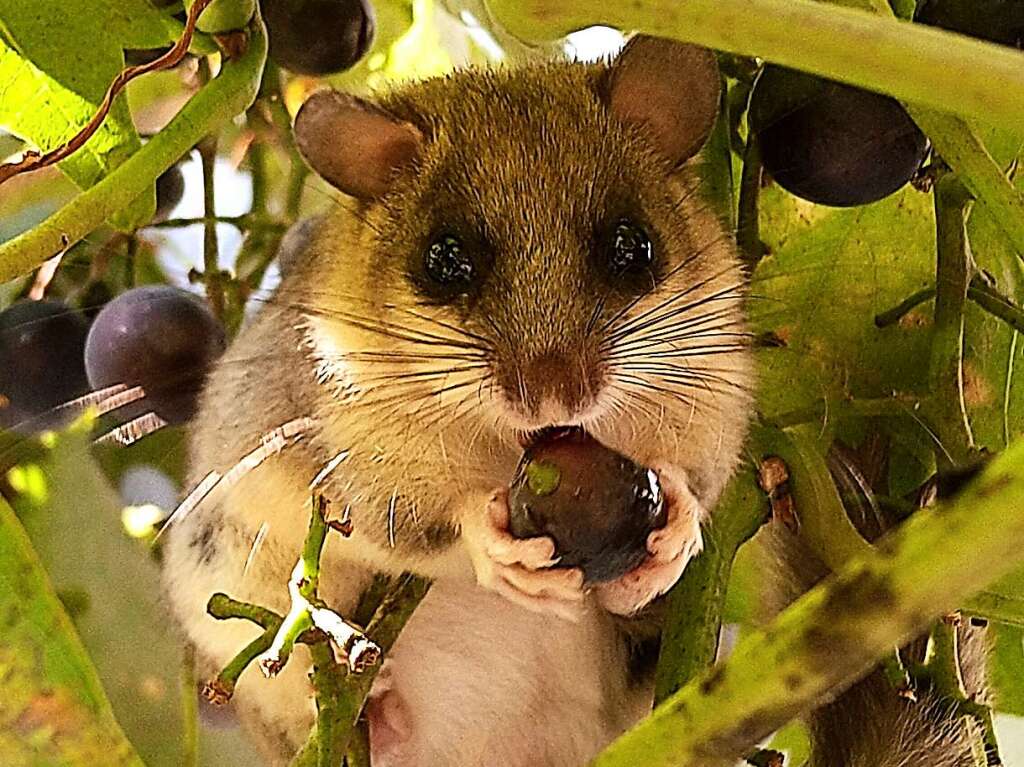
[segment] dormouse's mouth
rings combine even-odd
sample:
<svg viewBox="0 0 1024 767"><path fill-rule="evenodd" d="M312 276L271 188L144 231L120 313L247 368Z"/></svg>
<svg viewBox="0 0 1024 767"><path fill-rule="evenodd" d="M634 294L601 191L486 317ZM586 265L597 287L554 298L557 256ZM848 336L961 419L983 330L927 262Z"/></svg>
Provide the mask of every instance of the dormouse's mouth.
<svg viewBox="0 0 1024 767"><path fill-rule="evenodd" d="M577 425L553 425L538 429L520 432L518 436L520 445L524 450L528 450L542 441L550 441L566 439L583 439L586 435L585 429Z"/></svg>

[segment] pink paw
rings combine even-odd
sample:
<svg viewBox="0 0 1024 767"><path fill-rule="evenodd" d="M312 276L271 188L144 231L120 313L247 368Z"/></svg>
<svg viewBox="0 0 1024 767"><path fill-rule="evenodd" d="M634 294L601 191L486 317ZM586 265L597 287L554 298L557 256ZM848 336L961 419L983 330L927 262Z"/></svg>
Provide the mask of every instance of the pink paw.
<svg viewBox="0 0 1024 767"><path fill-rule="evenodd" d="M518 605L539 613L554 614L567 620L578 621L582 613L584 596L582 571L577 568L554 568L555 543L549 536L519 539L509 533L509 514L506 489L499 489L487 498L483 512L471 510L463 522L462 533L468 547L479 584L502 595Z"/></svg>
<svg viewBox="0 0 1024 767"><path fill-rule="evenodd" d="M704 509L690 491L684 473L679 470L666 467L654 467L662 486L668 513L665 527L652 532L647 539L648 558L639 565L616 580L595 586L594 591L598 601L606 610L621 615L633 614L658 596L669 590L678 580L689 561L701 551L703 544L700 524L705 515Z"/></svg>
<svg viewBox="0 0 1024 767"><path fill-rule="evenodd" d="M390 767L409 763L405 755L412 736L412 724L410 715L404 700L395 688L387 662L376 678L365 708L365 715L369 731L370 750L374 767Z"/></svg>

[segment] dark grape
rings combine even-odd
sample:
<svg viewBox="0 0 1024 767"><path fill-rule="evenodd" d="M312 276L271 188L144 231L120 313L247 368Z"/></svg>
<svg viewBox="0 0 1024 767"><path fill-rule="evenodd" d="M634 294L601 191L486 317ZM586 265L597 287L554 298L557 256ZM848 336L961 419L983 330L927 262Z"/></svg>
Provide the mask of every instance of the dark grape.
<svg viewBox="0 0 1024 767"><path fill-rule="evenodd" d="M1001 44L1020 48L1024 47L1024 0L924 0L919 5L915 14L915 21Z"/></svg>
<svg viewBox="0 0 1024 767"><path fill-rule="evenodd" d="M757 137L764 168L779 185L795 195L816 203L841 207L867 204L881 199L898 190L912 178L923 162L928 149L927 140L900 104L892 98L777 66L767 66L756 80L751 97L749 116L750 131Z"/></svg>
<svg viewBox="0 0 1024 767"><path fill-rule="evenodd" d="M651 531L665 525L666 516L660 484L654 473L602 445L579 429L560 429L546 433L525 451L510 489L510 533L519 539L549 534L554 540L560 567L581 567L587 582L601 582L615 579L641 563L647 555L646 542Z"/></svg>
<svg viewBox="0 0 1024 767"><path fill-rule="evenodd" d="M152 221L158 222L166 220L182 199L185 188L184 176L178 165L174 165L158 177L156 181L156 210Z"/></svg>
<svg viewBox="0 0 1024 767"><path fill-rule="evenodd" d="M371 8L366 0L261 0L261 6L269 37L269 55L280 66L292 72L311 75L324 75L343 71L355 65L369 50L374 34L374 16Z"/></svg>
<svg viewBox="0 0 1024 767"><path fill-rule="evenodd" d="M54 410L59 406L90 391L82 357L89 325L80 313L56 302L46 301L20 301L0 313L0 428L26 434L67 425L74 413Z"/></svg>
<svg viewBox="0 0 1024 767"><path fill-rule="evenodd" d="M151 410L171 424L183 423L194 415L199 392L210 365L226 347L223 329L201 299L183 290L168 286L144 286L127 291L108 303L96 318L90 330L85 347L85 362L90 384L97 389L117 384L141 385L146 393L144 400L118 411L125 418L135 417Z"/></svg>

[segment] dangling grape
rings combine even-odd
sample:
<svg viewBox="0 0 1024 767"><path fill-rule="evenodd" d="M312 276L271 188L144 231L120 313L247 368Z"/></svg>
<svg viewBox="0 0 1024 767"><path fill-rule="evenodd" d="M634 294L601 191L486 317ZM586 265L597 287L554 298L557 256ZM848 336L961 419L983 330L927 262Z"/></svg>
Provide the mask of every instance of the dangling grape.
<svg viewBox="0 0 1024 767"><path fill-rule="evenodd" d="M1024 49L1024 0L924 0L919 5L915 14L915 21L1001 44Z"/></svg>
<svg viewBox="0 0 1024 767"><path fill-rule="evenodd" d="M224 331L201 299L183 290L168 286L146 286L127 291L108 303L94 321L85 346L85 363L90 384L97 389L117 384L142 387L147 396L140 402L118 412L128 419L152 410L169 423L176 424L189 420L195 413L198 395L211 363L223 352L225 345Z"/></svg>
<svg viewBox="0 0 1024 767"><path fill-rule="evenodd" d="M87 393L89 389L83 359L88 324L80 313L60 303L49 301L20 301L0 313L0 428L28 434L65 425L74 415L68 410L57 410L59 406Z"/></svg>
<svg viewBox="0 0 1024 767"><path fill-rule="evenodd" d="M156 181L156 210L153 221L158 222L166 220L182 199L185 188L184 176L178 165L174 165L158 177Z"/></svg>
<svg viewBox="0 0 1024 767"><path fill-rule="evenodd" d="M283 68L296 73L312 75L324 75L343 71L355 65L369 50L374 34L374 15L366 0L261 0L262 14L268 30L270 57Z"/></svg>
<svg viewBox="0 0 1024 767"><path fill-rule="evenodd" d="M841 207L867 204L881 199L898 190L912 178L923 162L928 149L927 140L900 104L892 98L777 66L767 66L755 82L750 102L749 125L759 144L764 168L780 186L797 196L816 203Z"/></svg>

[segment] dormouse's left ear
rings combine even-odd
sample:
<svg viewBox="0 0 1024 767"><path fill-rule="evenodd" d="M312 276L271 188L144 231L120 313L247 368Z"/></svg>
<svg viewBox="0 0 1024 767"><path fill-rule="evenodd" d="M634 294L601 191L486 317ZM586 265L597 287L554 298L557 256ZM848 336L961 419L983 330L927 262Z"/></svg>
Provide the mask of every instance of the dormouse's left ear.
<svg viewBox="0 0 1024 767"><path fill-rule="evenodd" d="M715 56L710 50L674 40L638 35L629 42L609 67L600 85L601 95L612 112L624 121L643 125L649 132L661 154L671 165L678 165L698 152L710 134L719 110L720 77Z"/></svg>

